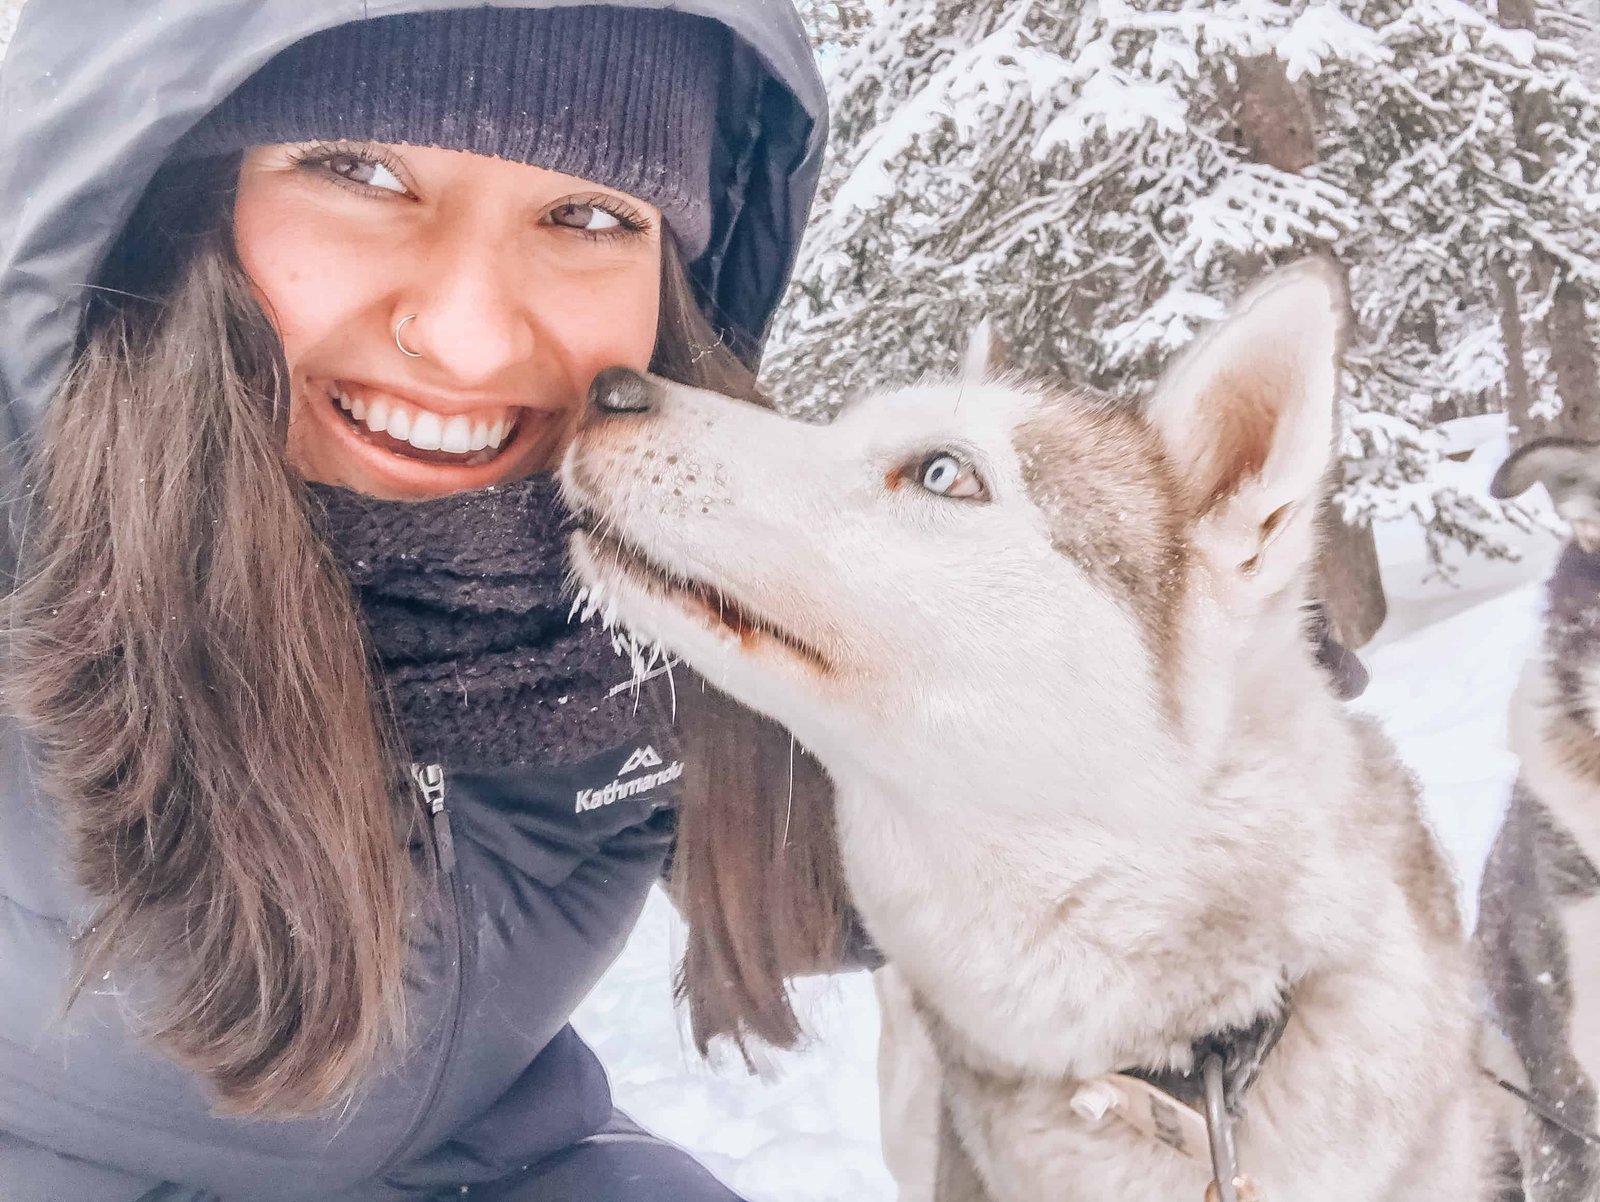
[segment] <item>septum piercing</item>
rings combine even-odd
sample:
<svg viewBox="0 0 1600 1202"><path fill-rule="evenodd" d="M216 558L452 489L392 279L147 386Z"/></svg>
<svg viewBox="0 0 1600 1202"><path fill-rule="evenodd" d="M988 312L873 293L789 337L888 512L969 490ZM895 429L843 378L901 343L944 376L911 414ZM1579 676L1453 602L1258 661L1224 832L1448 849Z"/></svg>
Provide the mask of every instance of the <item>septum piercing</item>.
<svg viewBox="0 0 1600 1202"><path fill-rule="evenodd" d="M406 356L412 358L418 358L422 357L421 353L410 350L402 340L402 333L406 325L416 319L417 314L411 314L402 318L395 328L394 337L397 348Z"/></svg>

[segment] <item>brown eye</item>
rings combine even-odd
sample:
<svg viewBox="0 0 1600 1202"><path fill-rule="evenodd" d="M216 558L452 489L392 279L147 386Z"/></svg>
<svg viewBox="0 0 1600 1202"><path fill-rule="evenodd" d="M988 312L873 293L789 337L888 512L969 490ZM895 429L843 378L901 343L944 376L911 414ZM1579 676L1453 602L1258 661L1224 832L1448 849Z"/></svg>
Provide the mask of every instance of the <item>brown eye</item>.
<svg viewBox="0 0 1600 1202"><path fill-rule="evenodd" d="M554 224L591 233L603 233L622 228L623 223L618 217L595 204L570 202L559 205L551 211L550 219Z"/></svg>
<svg viewBox="0 0 1600 1202"><path fill-rule="evenodd" d="M942 497L982 501L990 500L987 487L970 463L950 452L938 452L924 460L920 472L920 484L929 492Z"/></svg>
<svg viewBox="0 0 1600 1202"><path fill-rule="evenodd" d="M405 194L407 188L390 169L380 162L351 154L334 154L324 160L325 168L331 173L356 184Z"/></svg>

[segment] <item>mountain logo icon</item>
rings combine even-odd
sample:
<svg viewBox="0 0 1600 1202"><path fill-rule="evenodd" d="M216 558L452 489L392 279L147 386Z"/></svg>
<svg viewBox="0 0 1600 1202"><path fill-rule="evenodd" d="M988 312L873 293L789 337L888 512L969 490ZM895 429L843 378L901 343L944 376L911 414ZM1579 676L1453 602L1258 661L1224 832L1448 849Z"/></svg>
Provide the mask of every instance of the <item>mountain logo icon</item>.
<svg viewBox="0 0 1600 1202"><path fill-rule="evenodd" d="M661 766L663 762L659 755L652 746L647 746L634 750L617 775L623 776L641 769L656 768Z"/></svg>

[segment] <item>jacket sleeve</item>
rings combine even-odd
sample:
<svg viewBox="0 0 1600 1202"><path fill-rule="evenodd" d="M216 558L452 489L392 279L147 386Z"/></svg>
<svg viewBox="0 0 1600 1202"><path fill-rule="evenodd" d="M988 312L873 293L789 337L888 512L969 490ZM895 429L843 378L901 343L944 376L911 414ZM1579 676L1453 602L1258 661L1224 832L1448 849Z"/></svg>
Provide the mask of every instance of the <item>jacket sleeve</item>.
<svg viewBox="0 0 1600 1202"><path fill-rule="evenodd" d="M59 1202L63 1199L72 1199L76 1202L206 1202L208 1195L127 1174L121 1171L58 1153L0 1130L0 1183L4 1184L4 1202Z"/></svg>
<svg viewBox="0 0 1600 1202"><path fill-rule="evenodd" d="M569 1202L573 1199L587 1199L593 1202L744 1202L684 1150L643 1130L619 1111L601 1131L501 1182L473 1189L472 1196L484 1202Z"/></svg>

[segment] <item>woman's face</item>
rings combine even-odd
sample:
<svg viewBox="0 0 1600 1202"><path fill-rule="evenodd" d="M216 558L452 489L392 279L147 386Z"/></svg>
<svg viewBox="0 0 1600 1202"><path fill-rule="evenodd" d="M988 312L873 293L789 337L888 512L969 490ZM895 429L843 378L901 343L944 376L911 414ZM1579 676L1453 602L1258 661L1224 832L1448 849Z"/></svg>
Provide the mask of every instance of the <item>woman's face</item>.
<svg viewBox="0 0 1600 1202"><path fill-rule="evenodd" d="M387 499L418 500L520 478L550 465L595 374L610 365L648 368L655 342L660 300L660 213L637 198L558 172L462 152L406 146L338 143L264 145L246 153L234 213L238 253L280 334L292 384L287 456L304 477Z"/></svg>

